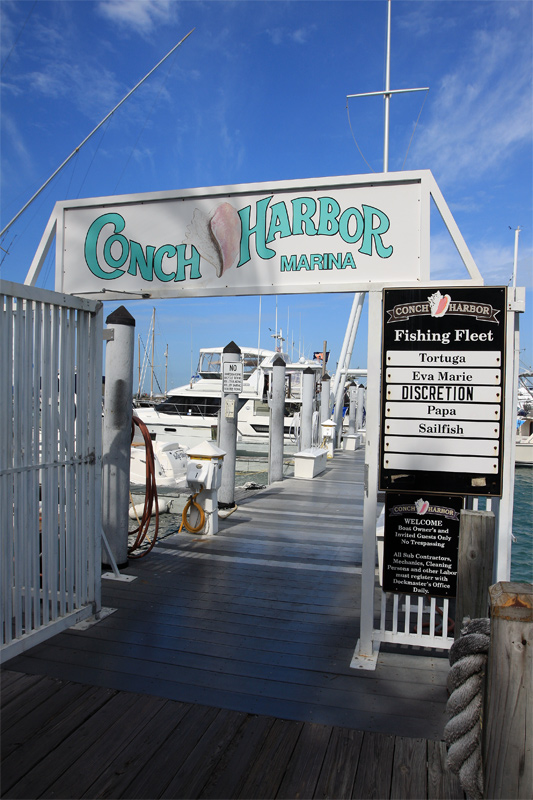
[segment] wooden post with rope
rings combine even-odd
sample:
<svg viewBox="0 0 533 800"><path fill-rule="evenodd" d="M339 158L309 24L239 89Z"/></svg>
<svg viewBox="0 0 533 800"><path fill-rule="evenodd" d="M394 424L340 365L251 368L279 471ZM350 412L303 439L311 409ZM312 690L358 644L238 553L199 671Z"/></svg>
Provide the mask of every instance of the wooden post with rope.
<svg viewBox="0 0 533 800"><path fill-rule="evenodd" d="M490 587L491 637L487 669L483 731L483 750L484 796L495 800L506 798L530 798L533 784L533 584L500 582Z"/></svg>
<svg viewBox="0 0 533 800"><path fill-rule="evenodd" d="M495 527L495 517L493 512L483 511L462 510L461 515L459 539L455 626L454 633L455 639L459 639L464 617L474 619L488 617L488 591L493 581L493 570Z"/></svg>

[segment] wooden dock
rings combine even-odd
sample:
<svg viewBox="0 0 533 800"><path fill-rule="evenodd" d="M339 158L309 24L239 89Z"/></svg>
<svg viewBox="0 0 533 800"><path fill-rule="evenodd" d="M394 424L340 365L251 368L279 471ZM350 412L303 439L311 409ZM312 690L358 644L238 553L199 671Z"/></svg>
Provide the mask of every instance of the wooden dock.
<svg viewBox="0 0 533 800"><path fill-rule="evenodd" d="M216 538L177 533L163 538L147 557L131 562L125 573L137 576L134 582L103 581L103 603L116 611L90 628L68 630L7 663L3 678L2 744L6 749L2 783L4 797L155 797L268 798L344 797L463 798L458 782L444 770L445 750L441 739L446 718L448 654L382 646L375 673L349 669L358 634L364 464L362 453L337 453L322 475L308 481L289 479L260 491L239 491L237 511L222 522Z"/></svg>

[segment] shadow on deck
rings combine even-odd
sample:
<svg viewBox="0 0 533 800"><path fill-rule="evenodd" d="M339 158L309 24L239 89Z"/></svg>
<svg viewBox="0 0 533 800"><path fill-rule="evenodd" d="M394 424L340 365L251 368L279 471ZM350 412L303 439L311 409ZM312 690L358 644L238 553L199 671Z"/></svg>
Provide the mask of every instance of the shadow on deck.
<svg viewBox="0 0 533 800"><path fill-rule="evenodd" d="M137 577L132 583L104 581L103 603L117 611L90 628L66 631L9 662L4 678L13 693L6 698L15 722L3 732L8 751L9 783L3 776L4 797L338 797L463 797L460 787L443 771L447 656L396 649L381 652L375 673L349 669L359 630L364 461L361 453L338 453L323 474L310 481L289 479L257 492L239 491L237 511L222 522L216 538L172 533L173 520L166 520L167 535L146 558L131 562L126 572ZM37 733L44 724L47 736Z"/></svg>

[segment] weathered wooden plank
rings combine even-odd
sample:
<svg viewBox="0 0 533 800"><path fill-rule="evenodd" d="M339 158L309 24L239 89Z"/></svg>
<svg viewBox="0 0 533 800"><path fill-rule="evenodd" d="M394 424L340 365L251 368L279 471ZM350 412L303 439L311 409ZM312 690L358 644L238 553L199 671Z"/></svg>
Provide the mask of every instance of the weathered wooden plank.
<svg viewBox="0 0 533 800"><path fill-rule="evenodd" d="M44 763L49 755L62 746L62 743L75 733L80 726L93 714L118 693L114 690L84 686L84 694L74 703L70 703L70 693L63 691L62 709L58 711L37 731L25 742L16 748L2 764L2 788L5 797L38 797L35 787L41 787L42 782L46 785L46 769L43 782L38 774L31 772L36 765Z"/></svg>
<svg viewBox="0 0 533 800"><path fill-rule="evenodd" d="M43 680L41 675L20 674L20 679L8 682L5 687L2 683L1 699L2 713L7 710L8 704L15 700L16 700L33 686Z"/></svg>
<svg viewBox="0 0 533 800"><path fill-rule="evenodd" d="M232 711L221 710L207 729L195 747L179 768L162 794L162 798L196 798L209 779L224 751L245 721L246 714Z"/></svg>
<svg viewBox="0 0 533 800"><path fill-rule="evenodd" d="M2 711L2 731L5 733L11 726L16 725L22 719L34 714L41 704L61 689L63 681L43 679L26 688L24 692L19 696L17 703L8 703Z"/></svg>
<svg viewBox="0 0 533 800"><path fill-rule="evenodd" d="M276 797L285 800L291 800L291 798L312 798L324 760L326 751L331 735L331 727L309 723L305 723L288 764Z"/></svg>
<svg viewBox="0 0 533 800"><path fill-rule="evenodd" d="M168 736L164 746L157 750L146 764L142 771L136 775L122 793L121 798L143 798L150 800L160 797L179 768L194 748L203 734L218 714L219 709L199 705L190 706L178 725Z"/></svg>
<svg viewBox="0 0 533 800"><path fill-rule="evenodd" d="M220 800L220 798L231 798L239 796L251 766L255 761L257 754L274 723L274 717L252 715L248 715L246 719L223 753L212 774L199 793L199 798L209 798L213 800Z"/></svg>
<svg viewBox="0 0 533 800"><path fill-rule="evenodd" d="M402 737L396 737L395 742L392 774L390 800L418 800L427 796L427 750L426 741L422 739L413 739Z"/></svg>
<svg viewBox="0 0 533 800"><path fill-rule="evenodd" d="M100 767L95 773L95 780L84 792L83 797L92 800L96 798L119 798L130 784L135 784L144 771L150 768L150 762L159 751L166 752L168 761L172 760L168 751L168 739L181 723L182 719L191 709L190 704L173 701L164 701L155 713L140 730L121 750L110 764L106 768Z"/></svg>
<svg viewBox="0 0 533 800"><path fill-rule="evenodd" d="M351 797L358 765L363 738L363 732L334 726L317 783L313 797L323 800L343 800Z"/></svg>
<svg viewBox="0 0 533 800"><path fill-rule="evenodd" d="M428 764L427 768L428 792L427 794L428 800L464 800L465 796L460 784L458 776L448 770L446 766L447 751L445 742L428 740L427 743L427 754Z"/></svg>
<svg viewBox="0 0 533 800"><path fill-rule="evenodd" d="M390 796L391 777L394 747L394 737L389 735L365 732L358 765L352 796L358 800L387 800Z"/></svg>
<svg viewBox="0 0 533 800"><path fill-rule="evenodd" d="M106 713L95 714L86 724L82 736L73 737L84 747L78 751L74 762L70 763L42 795L41 797L72 798L73 794L80 796L88 790L99 770L104 769L113 762L122 749L138 734L149 720L165 703L163 699L136 695L129 695L123 709L115 709L119 713L114 714L109 707L112 701L108 705L106 712L111 712L111 717ZM102 721L99 717L105 716L107 720L106 736L102 736ZM63 744L60 753L65 749Z"/></svg>
<svg viewBox="0 0 533 800"><path fill-rule="evenodd" d="M42 736L49 723L60 715L69 704L79 703L84 694L89 691L89 687L64 681L57 681L52 678L45 678L46 683L60 687L59 691L54 691L47 699L28 712L27 706L20 704L24 711L17 723L8 728L4 726L4 717L2 713L2 738L1 743L3 761L11 753L24 745L33 738ZM23 761L27 769L34 764L27 751ZM18 702L10 705L18 706Z"/></svg>
<svg viewBox="0 0 533 800"><path fill-rule="evenodd" d="M253 798L257 800L263 799L268 800L275 797L282 780L287 766L304 723L277 719L272 726L256 759L246 777L237 796L246 800Z"/></svg>

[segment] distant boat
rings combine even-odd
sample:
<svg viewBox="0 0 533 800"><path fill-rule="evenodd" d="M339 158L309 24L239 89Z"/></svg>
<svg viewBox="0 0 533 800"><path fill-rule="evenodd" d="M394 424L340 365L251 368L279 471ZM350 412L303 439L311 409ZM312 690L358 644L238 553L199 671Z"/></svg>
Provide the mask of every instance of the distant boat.
<svg viewBox="0 0 533 800"><path fill-rule="evenodd" d="M147 427L154 442L178 442L182 447L189 448L203 441L217 439L218 417L221 407L222 354L224 347L201 348L197 371L188 384L171 389L165 399L152 408L136 408L135 413ZM288 356L272 350L245 347L241 350L244 384L240 399L237 429L237 444L238 452L249 454L254 452L267 453L269 430L269 412L268 396L272 375L272 363L280 354L286 362L286 396L284 429L286 450L293 453L298 449L299 417L301 406L302 372L309 367L315 371L318 381L323 367L319 361L302 359L296 363L288 363Z"/></svg>
<svg viewBox="0 0 533 800"><path fill-rule="evenodd" d="M520 466L533 466L533 371L528 371L520 374L519 379L517 425L517 433L515 455L515 465Z"/></svg>

